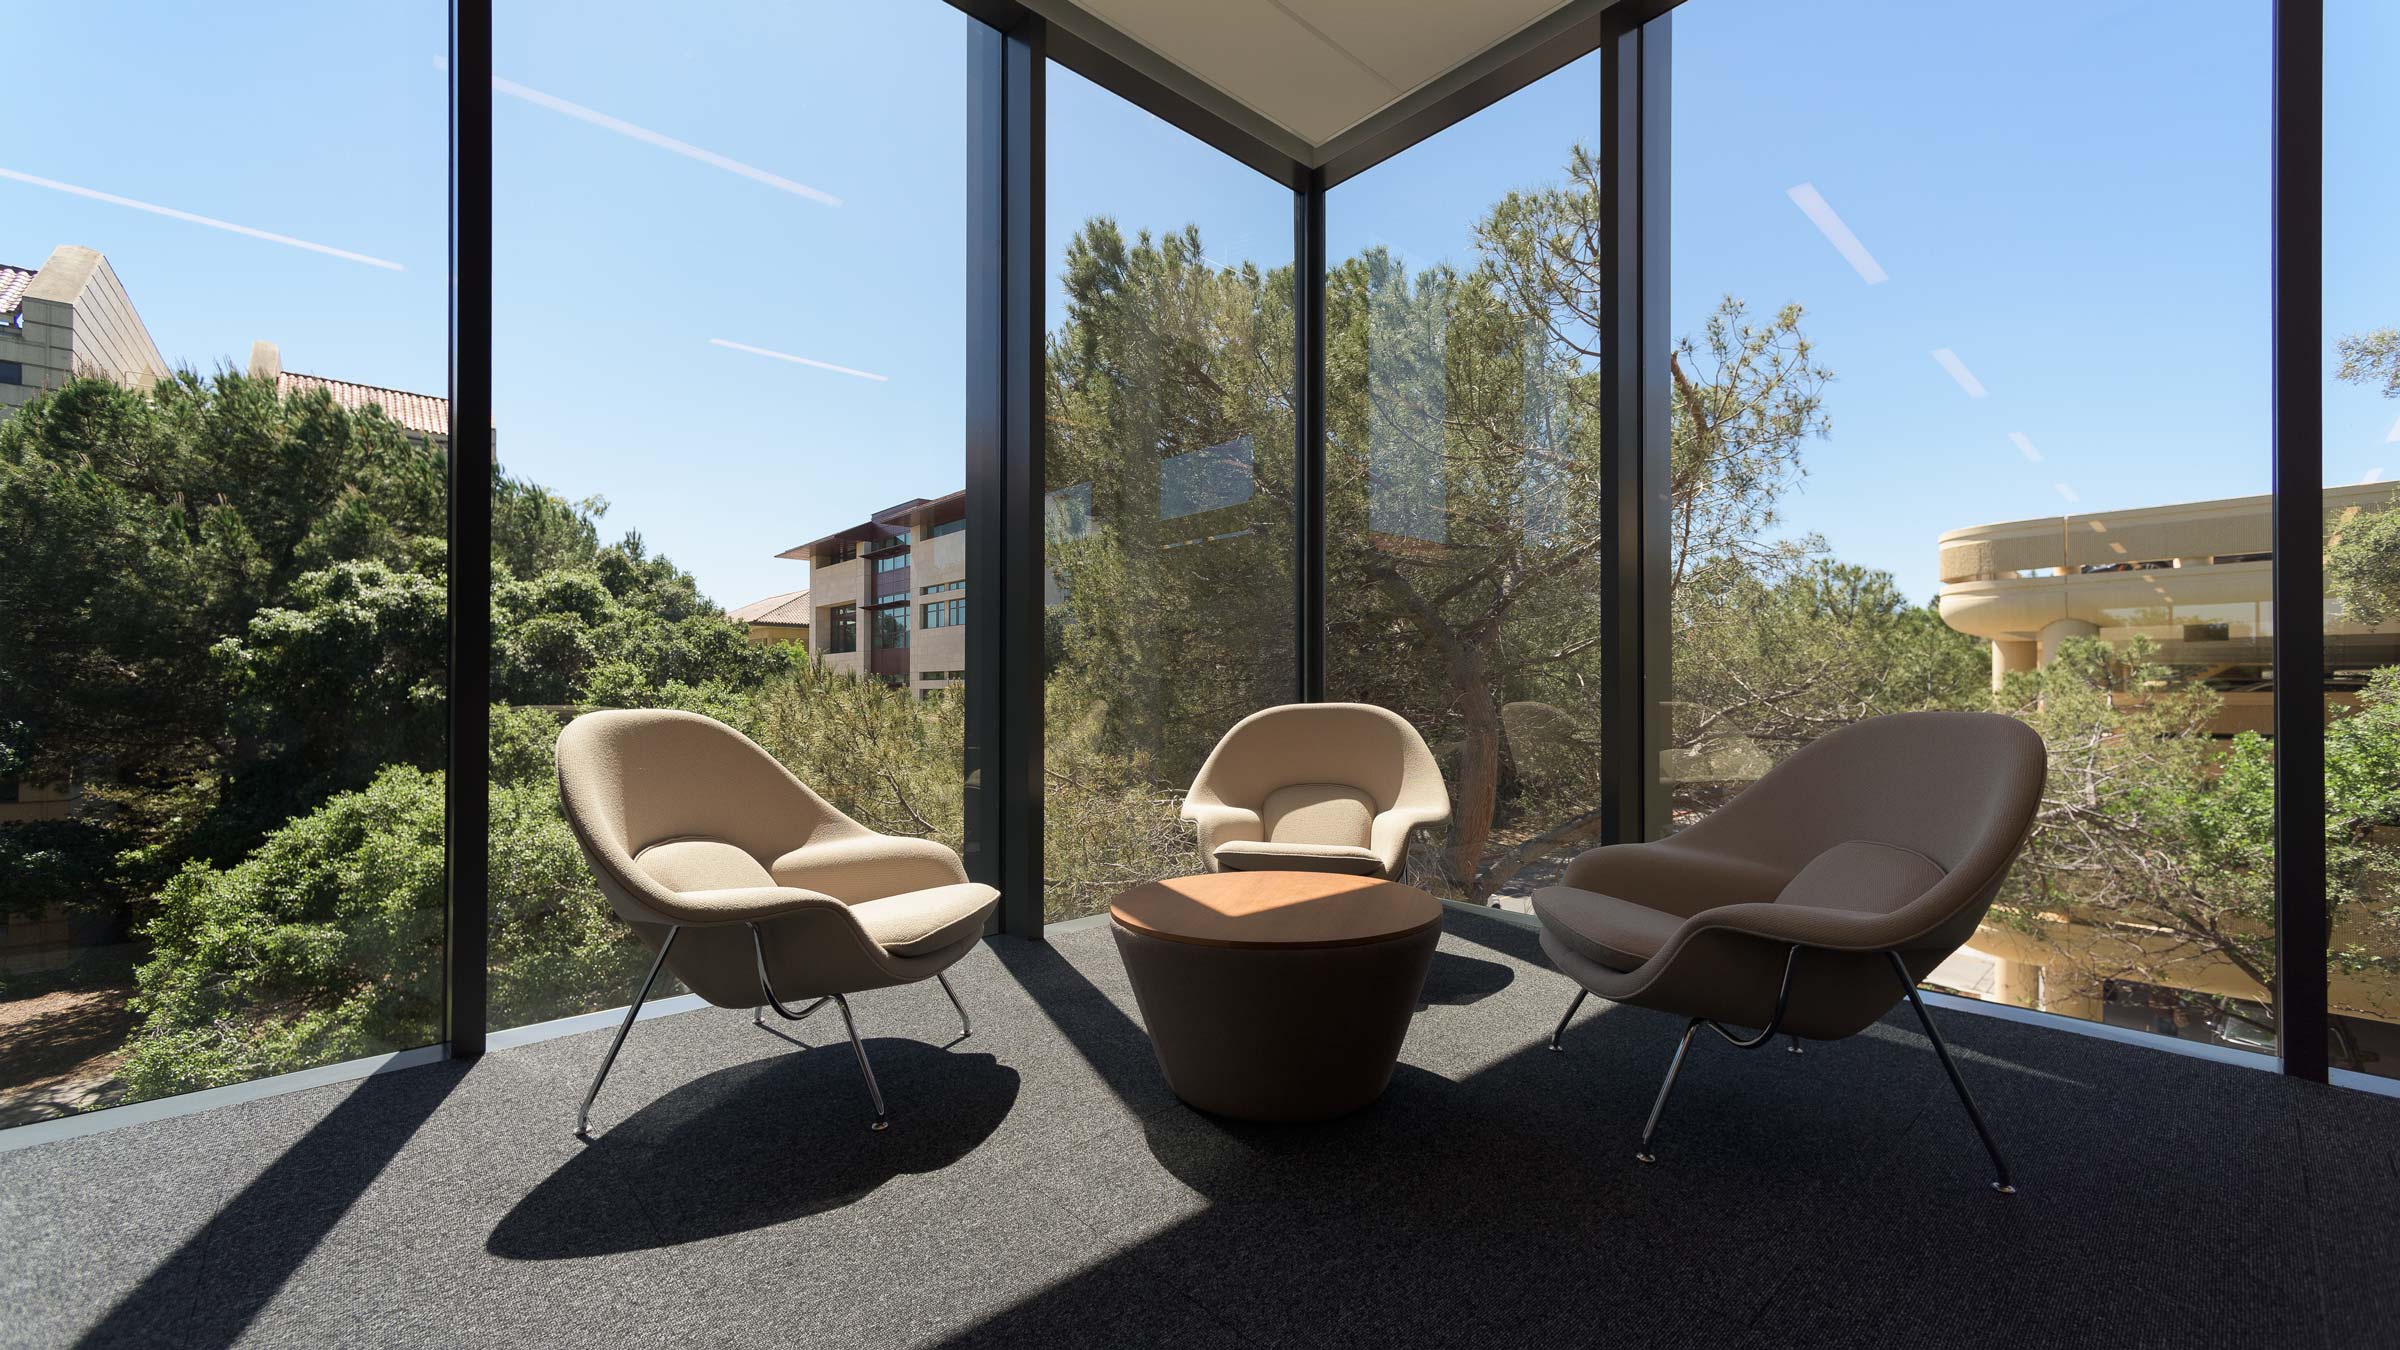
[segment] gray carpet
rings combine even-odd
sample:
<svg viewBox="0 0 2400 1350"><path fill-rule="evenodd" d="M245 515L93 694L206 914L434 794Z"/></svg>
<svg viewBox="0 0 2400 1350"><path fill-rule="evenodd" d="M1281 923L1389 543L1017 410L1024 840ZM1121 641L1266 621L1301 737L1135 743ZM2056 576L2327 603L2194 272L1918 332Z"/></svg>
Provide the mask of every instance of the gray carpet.
<svg viewBox="0 0 2400 1350"><path fill-rule="evenodd" d="M807 1049L713 1009L640 1024L595 1112L595 1142L570 1138L573 1107L606 1042L599 1032L0 1155L0 1342L8 1345L1089 1346L2361 1346L2400 1342L2400 1102L2291 1083L2271 1075L1960 1013L1944 1021L2020 1178L2018 1197L1992 1195L1975 1138L1905 1010L1864 1036L1797 1056L1697 1043L1650 1168L1630 1153L1679 1024L1644 1011L1586 1008L1557 1056L1540 1045L1570 992L1519 925L1455 910L1389 1096L1368 1112L1324 1126L1271 1128L1219 1123L1179 1106L1158 1077L1105 929L1063 929L1047 945L995 938L954 974L978 1027L962 1044L938 988L890 990L854 1000L895 1119L873 1135L855 1068L830 1014L801 1028Z"/></svg>

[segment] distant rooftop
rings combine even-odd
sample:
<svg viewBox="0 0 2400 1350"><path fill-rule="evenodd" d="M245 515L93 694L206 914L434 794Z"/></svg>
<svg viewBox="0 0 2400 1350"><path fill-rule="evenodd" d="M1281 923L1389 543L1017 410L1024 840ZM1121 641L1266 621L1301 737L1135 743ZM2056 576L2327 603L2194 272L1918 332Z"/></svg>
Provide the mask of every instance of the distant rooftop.
<svg viewBox="0 0 2400 1350"><path fill-rule="evenodd" d="M807 625L810 620L810 593L807 589L769 597L727 611L727 617L736 622L772 625Z"/></svg>
<svg viewBox="0 0 2400 1350"><path fill-rule="evenodd" d="M775 556L806 561L818 547L841 542L873 544L894 536L904 527L907 520L920 512L930 512L938 517L949 518L954 511L962 513L966 493L963 488L936 498L913 498L875 512L867 521L833 532L818 539L795 546Z"/></svg>
<svg viewBox="0 0 2400 1350"><path fill-rule="evenodd" d="M449 407L446 398L378 387L287 371L278 373L278 394L287 399L297 394L321 390L329 394L336 404L355 414L372 405L379 406L388 418L410 431L429 436L447 437L449 433Z"/></svg>
<svg viewBox="0 0 2400 1350"><path fill-rule="evenodd" d="M272 342L260 341L253 345L247 373L254 378L274 378L279 396L287 399L298 394L320 391L327 393L334 403L352 414L377 405L388 418L405 429L423 436L447 438L451 429L447 398L291 372L283 369L279 347Z"/></svg>

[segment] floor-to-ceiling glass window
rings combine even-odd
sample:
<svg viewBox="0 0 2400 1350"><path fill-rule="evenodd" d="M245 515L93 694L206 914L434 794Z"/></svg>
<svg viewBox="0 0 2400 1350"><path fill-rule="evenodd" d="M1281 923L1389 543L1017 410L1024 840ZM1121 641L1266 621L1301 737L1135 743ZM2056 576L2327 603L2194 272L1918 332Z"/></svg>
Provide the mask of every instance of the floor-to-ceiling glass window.
<svg viewBox="0 0 2400 1350"><path fill-rule="evenodd" d="M911 615L933 595L974 604L963 534L965 17L937 0L817 8L709 2L663 23L656 5L501 0L495 7L495 422L490 1024L499 1029L626 1004L647 953L596 891L558 807L551 747L567 719L598 708L679 708L706 713L743 731L839 808L875 830L961 842L963 625L912 633Z"/></svg>
<svg viewBox="0 0 2400 1350"><path fill-rule="evenodd" d="M2327 0L2325 74L2325 443L2327 744L2330 1063L2335 1068L2400 1079L2400 485L2400 251L2394 248L2394 220L2400 220L2400 182L2391 171L2400 137L2400 109L2390 97L2390 71L2400 56L2400 9L2372 0Z"/></svg>
<svg viewBox="0 0 2400 1350"><path fill-rule="evenodd" d="M447 359L447 17L440 5L226 11L96 0L10 11L10 93L20 133L0 160L0 564L0 1127L438 1041L443 941Z"/></svg>
<svg viewBox="0 0 2400 1350"><path fill-rule="evenodd" d="M2261 1051L2274 1047L2270 701L2269 18L2268 0L2128 3L2047 13L2038 24L2002 6L1694 0L1673 15L1673 516L1671 744L1660 757L1677 827L1713 809L1799 745L1862 717L1914 709L1995 709L2027 720L2048 742L2051 778L2030 841L1981 933L1928 983L1976 996L2194 1041Z"/></svg>
<svg viewBox="0 0 2400 1350"><path fill-rule="evenodd" d="M1131 884L1202 870L1191 828L1177 819L1181 798L1214 742L1244 714L1294 698L1292 192L1055 64L1048 72L1046 557L1045 912L1052 921L1098 910Z"/></svg>
<svg viewBox="0 0 2400 1350"><path fill-rule="evenodd" d="M1435 752L1451 792L1451 823L1417 838L1407 875L1434 893L1519 907L1577 851L1598 843L1601 769L1599 59L1586 57L1331 190L1328 203L1327 696L1389 706L1411 720Z"/></svg>

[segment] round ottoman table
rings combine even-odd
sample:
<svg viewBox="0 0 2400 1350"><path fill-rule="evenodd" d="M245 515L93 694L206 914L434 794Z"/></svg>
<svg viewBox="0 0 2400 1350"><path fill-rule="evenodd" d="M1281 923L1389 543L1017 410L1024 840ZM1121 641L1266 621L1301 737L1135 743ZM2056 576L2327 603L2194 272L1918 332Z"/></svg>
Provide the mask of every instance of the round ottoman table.
<svg viewBox="0 0 2400 1350"><path fill-rule="evenodd" d="M1441 904L1416 888L1375 878L1309 872L1230 871L1154 882L1118 895L1111 908L1113 934L1165 1077L1179 1098L1206 1112L1253 1121L1297 1122L1329 1119L1370 1105L1387 1086L1440 934Z"/></svg>

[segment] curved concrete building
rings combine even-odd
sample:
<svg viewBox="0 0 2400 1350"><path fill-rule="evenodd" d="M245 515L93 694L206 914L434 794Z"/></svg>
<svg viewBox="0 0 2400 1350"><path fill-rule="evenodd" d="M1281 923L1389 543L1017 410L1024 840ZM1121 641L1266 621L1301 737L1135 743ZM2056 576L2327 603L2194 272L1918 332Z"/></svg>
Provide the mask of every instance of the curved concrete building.
<svg viewBox="0 0 2400 1350"><path fill-rule="evenodd" d="M2009 673L2045 665L2068 638L2096 636L2117 643L2147 637L2168 667L2217 688L2225 701L2219 731L2270 730L2273 626L2271 496L2256 496L1979 525L1948 531L1939 539L1939 614L1951 628L1991 641L1994 687ZM2372 667L2400 663L2400 623L2364 624L2350 620L2331 599L2326 605L2328 693L2345 698ZM2324 490L2326 518L2334 530L2346 516L2400 502L2400 484L2372 484Z"/></svg>

